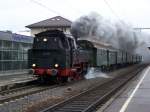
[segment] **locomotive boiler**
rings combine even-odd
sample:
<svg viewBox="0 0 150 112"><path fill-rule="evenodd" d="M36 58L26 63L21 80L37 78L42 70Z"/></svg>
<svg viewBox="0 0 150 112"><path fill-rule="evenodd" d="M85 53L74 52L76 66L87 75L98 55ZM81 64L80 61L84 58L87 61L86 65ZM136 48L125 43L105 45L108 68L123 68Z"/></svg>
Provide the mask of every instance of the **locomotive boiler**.
<svg viewBox="0 0 150 112"><path fill-rule="evenodd" d="M37 34L34 39L33 48L28 51L28 63L30 69L31 67L34 71L34 75L35 75L42 81L49 80L53 79L52 80L64 81L63 82L68 80L68 78L75 79L76 79L80 78L83 74L83 73L87 71L87 67L89 59L87 58L89 58L86 51L84 50L78 50L77 48L75 39L70 35L65 35L62 31L56 30L50 30L52 31L47 31Z"/></svg>

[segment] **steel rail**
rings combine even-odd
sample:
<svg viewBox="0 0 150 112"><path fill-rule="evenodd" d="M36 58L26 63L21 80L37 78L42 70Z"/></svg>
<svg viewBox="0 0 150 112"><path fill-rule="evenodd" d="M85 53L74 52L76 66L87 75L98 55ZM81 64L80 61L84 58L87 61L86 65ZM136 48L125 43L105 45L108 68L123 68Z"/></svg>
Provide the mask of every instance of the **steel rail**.
<svg viewBox="0 0 150 112"><path fill-rule="evenodd" d="M68 83L64 83L49 85L50 84L46 85L40 86L40 85L34 82L34 86L33 84L31 85L27 85L23 87L15 88L10 90L2 91L0 93L1 98L0 99L0 104L4 104L3 103L11 101L19 98L33 94L47 90L56 88L61 86L73 84L79 81L73 81Z"/></svg>
<svg viewBox="0 0 150 112"><path fill-rule="evenodd" d="M66 100L55 105L47 108L46 109L41 111L42 112L90 112L94 110L95 110L96 107L106 101L121 88L130 80L142 71L145 67L146 66L142 66L137 69L137 70L130 73L126 75L122 75L110 81L96 87L94 87L86 91L81 93L78 95L72 97L67 100Z"/></svg>
<svg viewBox="0 0 150 112"><path fill-rule="evenodd" d="M38 85L34 85L29 87L28 85L26 89L25 87L18 89L20 88L16 89L18 91L14 91L14 90L10 92L12 93L2 95L1 99L0 100L0 104L3 104L4 102L8 102L16 99L19 98L29 95L44 91L46 90L55 88L59 86L59 85L44 86L40 86L40 88Z"/></svg>

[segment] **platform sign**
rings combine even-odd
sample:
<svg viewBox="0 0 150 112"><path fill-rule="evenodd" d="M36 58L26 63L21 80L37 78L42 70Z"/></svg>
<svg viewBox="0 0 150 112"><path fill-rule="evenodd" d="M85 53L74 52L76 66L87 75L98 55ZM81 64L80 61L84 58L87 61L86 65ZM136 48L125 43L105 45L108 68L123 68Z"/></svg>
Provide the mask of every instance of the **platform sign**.
<svg viewBox="0 0 150 112"><path fill-rule="evenodd" d="M13 41L20 42L29 43L33 43L33 37L21 35L19 34L13 34L12 37Z"/></svg>
<svg viewBox="0 0 150 112"><path fill-rule="evenodd" d="M12 33L4 32L5 31L0 31L0 40L12 41Z"/></svg>

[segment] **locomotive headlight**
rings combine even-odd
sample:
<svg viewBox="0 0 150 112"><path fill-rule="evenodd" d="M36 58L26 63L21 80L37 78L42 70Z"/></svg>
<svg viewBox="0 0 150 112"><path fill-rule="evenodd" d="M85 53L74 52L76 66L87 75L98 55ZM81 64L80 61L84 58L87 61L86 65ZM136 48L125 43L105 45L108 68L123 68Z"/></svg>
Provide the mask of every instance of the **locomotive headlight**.
<svg viewBox="0 0 150 112"><path fill-rule="evenodd" d="M32 64L32 67L35 67L36 65L37 64Z"/></svg>
<svg viewBox="0 0 150 112"><path fill-rule="evenodd" d="M57 64L54 65L56 68L60 66Z"/></svg>
<svg viewBox="0 0 150 112"><path fill-rule="evenodd" d="M47 38L44 38L43 41L46 42L47 42Z"/></svg>

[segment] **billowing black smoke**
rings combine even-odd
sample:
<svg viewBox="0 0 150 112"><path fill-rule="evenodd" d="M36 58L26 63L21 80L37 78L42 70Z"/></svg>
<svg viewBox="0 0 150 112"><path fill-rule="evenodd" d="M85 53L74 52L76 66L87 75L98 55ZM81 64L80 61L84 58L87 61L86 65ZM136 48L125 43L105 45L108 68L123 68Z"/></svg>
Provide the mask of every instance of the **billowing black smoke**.
<svg viewBox="0 0 150 112"><path fill-rule="evenodd" d="M78 37L88 36L97 35L97 33L96 33L99 23L98 18L97 20L97 16L99 19L99 16L97 15L90 16L92 15L88 16L84 16L80 18L75 22L72 24L71 33L75 36L73 37L80 38Z"/></svg>
<svg viewBox="0 0 150 112"><path fill-rule="evenodd" d="M73 36L77 38L84 37L95 37L100 41L105 43L109 43L114 47L120 49L122 49L131 53L135 53L136 48L142 44L143 43L139 41L138 37L142 35L141 34L133 29L131 26L125 23L120 21L118 22L112 22L95 13L92 13L86 16L83 16L76 20L72 25L71 32Z"/></svg>

